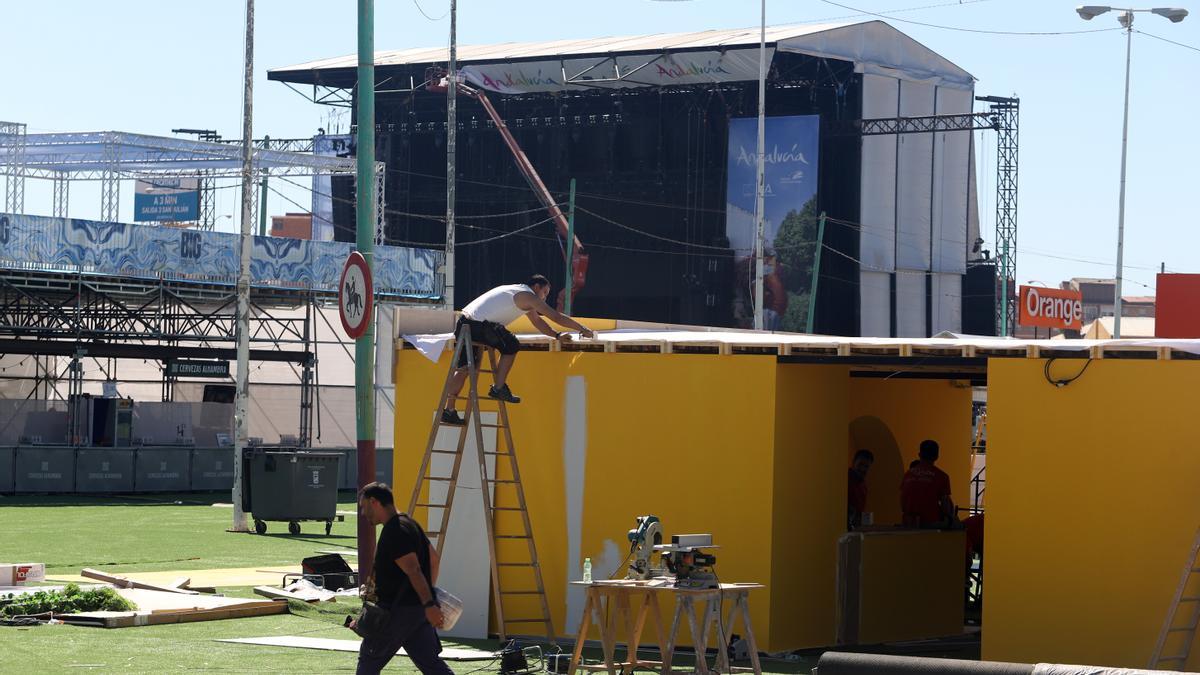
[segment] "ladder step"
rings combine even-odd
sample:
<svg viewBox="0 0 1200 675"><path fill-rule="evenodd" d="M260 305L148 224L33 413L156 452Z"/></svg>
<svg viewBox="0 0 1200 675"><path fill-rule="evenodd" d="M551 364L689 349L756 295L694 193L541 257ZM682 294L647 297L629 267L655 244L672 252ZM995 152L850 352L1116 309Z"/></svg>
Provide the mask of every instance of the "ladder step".
<svg viewBox="0 0 1200 675"><path fill-rule="evenodd" d="M447 504L420 503L419 503L414 506L421 507L436 508L440 509L444 509L449 508Z"/></svg>
<svg viewBox="0 0 1200 675"><path fill-rule="evenodd" d="M525 511L526 509L519 507L499 507L493 506L492 509L494 511Z"/></svg>
<svg viewBox="0 0 1200 675"><path fill-rule="evenodd" d="M1157 661L1160 663L1166 661L1186 661L1189 656L1183 655L1176 655L1172 656L1159 657Z"/></svg>
<svg viewBox="0 0 1200 675"><path fill-rule="evenodd" d="M507 428L507 425L499 424L488 424L484 423L479 425L480 427L489 428Z"/></svg>
<svg viewBox="0 0 1200 675"><path fill-rule="evenodd" d="M425 533L427 536L431 535L438 536L439 536L443 533L440 531L426 531Z"/></svg>
<svg viewBox="0 0 1200 675"><path fill-rule="evenodd" d="M511 623L544 623L550 620L547 618L531 618L509 619L505 618L502 622L506 624Z"/></svg>
<svg viewBox="0 0 1200 675"><path fill-rule="evenodd" d="M500 591L500 595L539 595L541 591L533 590L525 590L521 591Z"/></svg>
<svg viewBox="0 0 1200 675"><path fill-rule="evenodd" d="M516 484L519 482L515 480L505 479L486 479L486 482L492 483L503 484Z"/></svg>
<svg viewBox="0 0 1200 675"><path fill-rule="evenodd" d="M509 456L514 453L499 452L485 451L484 454L494 456Z"/></svg>
<svg viewBox="0 0 1200 675"><path fill-rule="evenodd" d="M448 454L452 455L459 454L457 450L446 450L434 449L429 452L436 454Z"/></svg>
<svg viewBox="0 0 1200 675"><path fill-rule="evenodd" d="M528 535L493 535L497 539L529 539L532 538Z"/></svg>
<svg viewBox="0 0 1200 675"><path fill-rule="evenodd" d="M538 567L538 563L517 563L499 562L496 563L497 567Z"/></svg>
<svg viewBox="0 0 1200 675"><path fill-rule="evenodd" d="M1193 602L1200 601L1200 596L1194 595L1192 596L1184 596L1180 598L1180 602Z"/></svg>
<svg viewBox="0 0 1200 675"><path fill-rule="evenodd" d="M1167 632L1194 632L1198 626L1192 625L1190 626L1170 628Z"/></svg>
<svg viewBox="0 0 1200 675"><path fill-rule="evenodd" d="M453 478L447 477L426 476L422 480L431 481L450 482L454 480Z"/></svg>

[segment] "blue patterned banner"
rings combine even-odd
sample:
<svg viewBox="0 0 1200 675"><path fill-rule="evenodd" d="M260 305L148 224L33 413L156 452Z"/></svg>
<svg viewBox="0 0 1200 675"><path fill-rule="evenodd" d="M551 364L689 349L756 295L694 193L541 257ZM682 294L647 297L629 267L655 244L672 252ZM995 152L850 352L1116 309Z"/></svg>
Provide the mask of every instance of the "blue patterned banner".
<svg viewBox="0 0 1200 675"><path fill-rule="evenodd" d="M155 226L0 213L0 267L77 272L139 278L184 280L235 285L238 269L238 235ZM354 246L344 242L321 242L286 238L254 236L251 273L253 286L336 292L343 264ZM430 299L440 297L442 288L436 273L444 253L435 250L401 247L379 246L375 248L375 287L378 294Z"/></svg>

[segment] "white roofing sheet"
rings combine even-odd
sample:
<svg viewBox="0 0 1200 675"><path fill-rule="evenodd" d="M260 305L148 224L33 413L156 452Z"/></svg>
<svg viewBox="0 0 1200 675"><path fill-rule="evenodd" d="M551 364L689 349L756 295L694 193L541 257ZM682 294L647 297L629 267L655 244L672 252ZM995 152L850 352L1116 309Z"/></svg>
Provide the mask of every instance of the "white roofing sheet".
<svg viewBox="0 0 1200 675"><path fill-rule="evenodd" d="M766 42L779 50L853 61L863 70L887 69L910 79L938 79L966 87L974 81L969 73L881 20L851 23L803 24L767 27ZM461 64L543 59L554 60L584 56L603 56L621 53L655 53L664 51L759 46L759 28L741 28L682 33L664 33L651 35L459 46L457 57ZM375 66L394 66L445 63L448 59L448 46L379 51L375 55ZM349 55L271 69L272 79L291 81L285 74L298 74L309 71L356 68L357 56ZM297 81L310 81L306 76Z"/></svg>
<svg viewBox="0 0 1200 675"><path fill-rule="evenodd" d="M1118 351L1154 350L1165 348L1184 353L1200 355L1200 339L1147 339L1095 340L1083 339L1061 340L1026 340L999 337L958 335L943 337L906 339L899 338L849 337L761 332L653 330L615 330L597 332L594 341L599 343L638 344L668 343L684 346L689 344L774 347L787 344L795 349L810 349L848 347L852 349L864 349L910 347L914 353L923 349L958 349L972 347L981 350L1021 350L1033 347L1055 352L1070 351L1086 352L1094 348ZM400 336L434 362L454 336L450 333L423 335L406 335ZM525 343L549 342L550 338L538 334L517 336Z"/></svg>

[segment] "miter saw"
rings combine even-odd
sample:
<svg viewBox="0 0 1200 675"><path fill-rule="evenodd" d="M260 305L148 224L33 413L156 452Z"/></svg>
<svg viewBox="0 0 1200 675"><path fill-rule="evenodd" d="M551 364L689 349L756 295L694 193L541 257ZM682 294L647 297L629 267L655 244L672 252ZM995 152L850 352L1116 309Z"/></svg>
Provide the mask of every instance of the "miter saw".
<svg viewBox="0 0 1200 675"><path fill-rule="evenodd" d="M655 546L668 570L675 578L675 587L680 588L698 589L719 588L719 582L713 568L716 561L716 556L701 549L714 548L711 534L685 534L683 535L672 535L672 544Z"/></svg>
<svg viewBox="0 0 1200 675"><path fill-rule="evenodd" d="M636 517L637 528L628 531L627 537L630 542L632 560L627 571L626 579L635 579L646 580L666 574L666 569L660 565L656 566L651 564L651 559L657 547L662 544L663 539L661 522L654 514Z"/></svg>

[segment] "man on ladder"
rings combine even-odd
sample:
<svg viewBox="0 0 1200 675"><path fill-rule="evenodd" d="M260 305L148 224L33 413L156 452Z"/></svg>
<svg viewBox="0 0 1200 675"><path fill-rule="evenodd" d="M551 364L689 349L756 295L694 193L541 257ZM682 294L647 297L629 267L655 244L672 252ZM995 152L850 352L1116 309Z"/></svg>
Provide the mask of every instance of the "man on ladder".
<svg viewBox="0 0 1200 675"><path fill-rule="evenodd" d="M550 281L543 275L535 274L522 284L501 285L488 291L464 307L455 329L456 338L465 326L469 327L471 340L476 347L474 363L480 363L481 354L478 345L495 348L501 355L494 374L494 384L489 388L488 397L511 403L519 403L521 399L512 393L506 382L520 347L519 340L505 327L524 313L536 329L546 335L561 341L569 340L569 335L553 330L542 317L546 317L558 324L575 329L585 338L595 337L593 331L545 303L551 289ZM455 402L468 378L467 355L465 351L460 356L457 369L452 378L442 412L442 423L461 425L466 422L456 411Z"/></svg>

